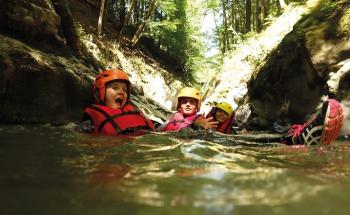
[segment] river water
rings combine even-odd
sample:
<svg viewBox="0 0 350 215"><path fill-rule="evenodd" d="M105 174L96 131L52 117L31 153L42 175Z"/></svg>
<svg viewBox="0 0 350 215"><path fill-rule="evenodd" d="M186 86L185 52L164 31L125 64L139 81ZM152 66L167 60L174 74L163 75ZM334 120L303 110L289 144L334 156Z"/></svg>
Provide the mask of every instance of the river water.
<svg viewBox="0 0 350 215"><path fill-rule="evenodd" d="M112 214L141 215L190 214L203 215L255 214L285 214L316 214L348 215L350 211L350 141L336 141L328 149L283 146L275 143L260 143L240 138L212 133L181 132L177 134L158 133L131 138L119 138L81 133L74 130L74 126L54 127L46 125L0 125L0 202L1 214Z"/></svg>

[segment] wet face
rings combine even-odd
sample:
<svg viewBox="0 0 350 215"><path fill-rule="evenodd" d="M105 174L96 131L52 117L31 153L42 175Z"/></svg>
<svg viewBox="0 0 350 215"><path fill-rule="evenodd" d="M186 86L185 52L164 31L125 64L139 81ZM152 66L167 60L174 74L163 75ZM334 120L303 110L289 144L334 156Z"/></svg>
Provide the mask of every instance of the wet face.
<svg viewBox="0 0 350 215"><path fill-rule="evenodd" d="M215 115L216 120L220 123L223 123L224 122L228 119L229 115L224 111L218 108L217 109Z"/></svg>
<svg viewBox="0 0 350 215"><path fill-rule="evenodd" d="M185 97L181 97L179 100L180 108L181 112L186 116L189 116L195 114L197 110L196 111L197 104L197 100L193 98Z"/></svg>
<svg viewBox="0 0 350 215"><path fill-rule="evenodd" d="M122 108L126 104L127 100L127 84L123 82L118 81L114 81L106 84L106 106L107 106L113 109Z"/></svg>

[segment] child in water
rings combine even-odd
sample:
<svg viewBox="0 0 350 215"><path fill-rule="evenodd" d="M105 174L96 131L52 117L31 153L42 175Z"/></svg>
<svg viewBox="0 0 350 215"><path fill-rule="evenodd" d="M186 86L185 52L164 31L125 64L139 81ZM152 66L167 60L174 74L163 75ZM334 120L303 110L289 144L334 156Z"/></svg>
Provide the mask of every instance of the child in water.
<svg viewBox="0 0 350 215"><path fill-rule="evenodd" d="M238 133L233 129L233 125L235 122L235 115L234 111L232 107L229 103L225 102L220 102L215 105L210 111L207 115L206 118L214 117L213 118L213 120L218 122L218 124L217 128L212 128L212 130L227 134L233 134Z"/></svg>
<svg viewBox="0 0 350 215"><path fill-rule="evenodd" d="M141 134L154 129L154 124L143 115L143 113L130 103L130 82L128 76L124 71L117 69L111 69L100 73L96 78L93 87L94 96L95 100L95 104L90 105L85 109L83 121L81 130L91 132L112 135L128 134L134 135Z"/></svg>
<svg viewBox="0 0 350 215"><path fill-rule="evenodd" d="M176 131L188 127L195 129L201 128L205 129L216 128L218 124L218 121L213 121L213 117L206 118L201 114L199 112L201 105L202 99L200 94L198 90L188 87L184 87L186 88L181 89L177 97L178 102L177 103L177 112L171 116L171 118L164 124L156 130L163 131Z"/></svg>
<svg viewBox="0 0 350 215"><path fill-rule="evenodd" d="M341 128L343 123L343 110L341 104L337 100L333 99L329 99L323 103L322 106L306 123L298 125L292 125L289 129L285 136L284 136L277 141L289 145L328 145L338 137ZM222 102L215 105L207 115L206 118L219 122L213 127L211 129L222 133L229 134L234 134L238 133L234 130L233 125L235 122L235 114L232 107L228 102Z"/></svg>
<svg viewBox="0 0 350 215"><path fill-rule="evenodd" d="M341 128L343 124L343 110L341 104L337 100L333 99L329 99L324 102L320 110L305 123L300 125L292 125L287 135L283 138L281 142L290 145L298 145L302 144L307 145L328 145L338 137Z"/></svg>
<svg viewBox="0 0 350 215"><path fill-rule="evenodd" d="M279 142L288 145L328 145L337 138L340 132L343 122L343 110L341 104L337 100L333 99L328 99L323 103L321 108L306 122L302 124L297 124L287 127L283 128L283 130L279 129L278 133L280 133L284 136L276 138L263 140L269 142Z"/></svg>

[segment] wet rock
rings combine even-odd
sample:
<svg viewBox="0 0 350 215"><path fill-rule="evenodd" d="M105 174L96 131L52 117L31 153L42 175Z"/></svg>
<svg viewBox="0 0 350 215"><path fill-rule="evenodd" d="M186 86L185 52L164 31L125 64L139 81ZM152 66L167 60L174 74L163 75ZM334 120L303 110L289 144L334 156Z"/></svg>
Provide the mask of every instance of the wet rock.
<svg viewBox="0 0 350 215"><path fill-rule="evenodd" d="M92 83L97 73L104 69L111 68L122 68L127 72L133 85L132 94L136 97L135 101L142 111L152 119L161 122L165 121L172 105L171 100L176 89L181 87L180 81L174 79L171 74L158 66L145 64L141 54L134 50L123 50L119 45L104 38L98 38L91 35L82 38L84 43L94 45L93 49L88 47L88 52L99 56L93 61L89 61L89 56L82 57L74 54L65 41L59 38L61 33L60 18L54 11L51 1L43 0L6 0L5 4L0 4L0 100L0 122L50 123L56 125L73 121L81 120L83 109L89 104L93 103L92 92ZM97 19L98 13L94 14L84 1L70 1L73 16L77 17L82 25L92 21L86 27L90 30L91 26ZM86 11L91 12L92 16L86 17Z"/></svg>
<svg viewBox="0 0 350 215"><path fill-rule="evenodd" d="M28 37L34 39L35 37L44 38L48 36L53 36L57 35L60 31L60 16L54 11L50 1L44 0L35 1L31 0L8 0L7 11L6 15L7 25L8 28Z"/></svg>
<svg viewBox="0 0 350 215"><path fill-rule="evenodd" d="M225 59L224 68L220 76L221 83L214 89L208 100L204 102L204 107L212 101L225 100L234 104L249 106L254 115L247 120L252 120L251 124L255 124L262 129L269 129L271 125L275 125L280 120L285 123L303 123L316 108L325 95L341 100L346 110L348 106L346 99L350 93L349 63L350 51L350 35L349 31L350 11L350 1L337 1L332 6L323 1L302 17L293 16L299 13L295 10L287 11L277 19L285 24L276 28L273 24L255 40L247 41ZM288 30L288 25L292 23L292 15L298 22L290 29L294 29L270 53L269 47L260 44L265 35L270 35L264 43L271 43L283 34ZM239 118L245 119L248 112L238 109ZM266 50L269 53L266 58L262 50ZM262 119L270 123L260 123L258 119ZM346 117L345 125L350 123ZM288 17L288 21L284 20L284 16ZM249 86L244 86L247 81Z"/></svg>
<svg viewBox="0 0 350 215"><path fill-rule="evenodd" d="M337 5L330 10L325 10L327 9L316 11L308 16L303 23L301 23L304 29L306 38L306 45L310 53L312 62L322 76L328 79L327 84L329 88L327 93L332 97L341 101L344 109L344 119L343 127L341 131L341 135L346 135L350 134L350 118L349 114L350 102L349 104L350 96L350 33L349 29L350 17L350 1L339 1ZM314 25L304 24L311 20L316 20L315 18L316 14L322 15L322 19L318 19Z"/></svg>
<svg viewBox="0 0 350 215"><path fill-rule="evenodd" d="M306 116L314 111L319 104L321 95L325 94L326 84L326 80L320 76L314 68L307 50L303 36L297 32L293 32L284 39L274 52L271 53L266 63L257 73L257 75L252 77L248 83L248 94L250 103L254 113L271 122L281 119L286 119L292 122L303 122Z"/></svg>
<svg viewBox="0 0 350 215"><path fill-rule="evenodd" d="M0 106L0 118L2 122L36 122L41 123L48 122L63 123L74 120L79 120L82 115L82 107L92 102L91 83L91 79L88 74L94 74L91 70L74 58L56 56L52 54L45 53L30 47L19 41L2 35L0 35L0 67L3 71L0 76L1 101Z"/></svg>

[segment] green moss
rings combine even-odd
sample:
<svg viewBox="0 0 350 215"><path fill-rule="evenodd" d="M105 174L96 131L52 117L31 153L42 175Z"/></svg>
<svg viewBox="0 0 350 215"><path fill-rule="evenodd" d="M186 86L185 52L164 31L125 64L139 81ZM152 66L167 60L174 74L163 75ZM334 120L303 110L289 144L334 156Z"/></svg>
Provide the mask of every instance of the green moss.
<svg viewBox="0 0 350 215"><path fill-rule="evenodd" d="M307 28L312 27L318 25L323 22L325 22L332 16L339 11L340 6L338 1L334 0L325 0L324 2L317 7L315 7L313 11L309 14L304 16L304 18L300 20L299 24L298 25L303 28ZM334 33L333 29L329 31ZM331 28L334 25L330 25Z"/></svg>
<svg viewBox="0 0 350 215"><path fill-rule="evenodd" d="M319 28L319 26L323 26L325 30L324 31L324 39L335 39L340 37L349 36L350 34L350 13L349 2L345 1L325 0L320 6L302 19L297 26L303 29L309 29Z"/></svg>
<svg viewBox="0 0 350 215"><path fill-rule="evenodd" d="M338 35L345 36L350 36L350 8L346 8L348 9L344 10L343 14L339 21L337 28Z"/></svg>

